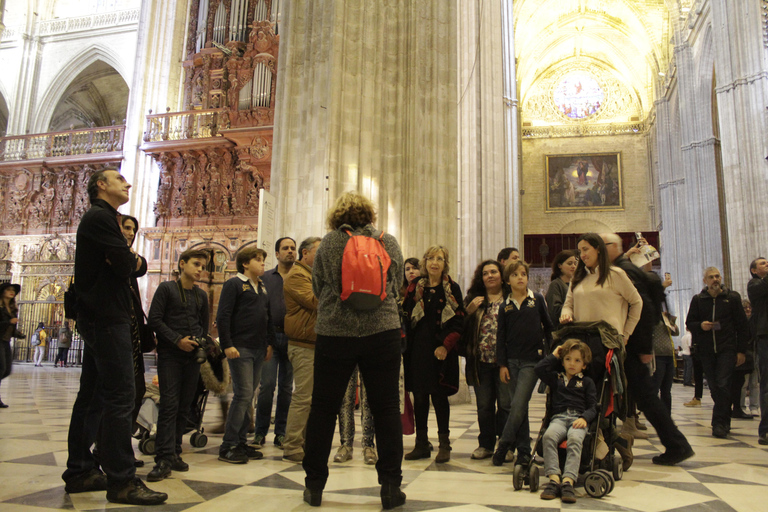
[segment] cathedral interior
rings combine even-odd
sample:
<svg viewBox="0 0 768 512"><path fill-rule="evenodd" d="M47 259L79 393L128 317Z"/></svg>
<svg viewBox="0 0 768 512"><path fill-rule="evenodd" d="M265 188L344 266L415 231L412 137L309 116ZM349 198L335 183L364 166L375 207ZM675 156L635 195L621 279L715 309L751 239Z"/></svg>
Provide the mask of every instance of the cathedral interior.
<svg viewBox="0 0 768 512"><path fill-rule="evenodd" d="M20 326L30 332L40 320L53 327L63 322L63 295L72 280L76 225L89 206L85 185L94 171L117 167L132 185L130 201L120 209L140 220L137 250L148 259L149 272L140 282L145 307L159 282L172 278L180 252L201 247L212 255L202 283L214 312L222 284L236 273L235 254L245 245L256 244L270 253L277 237L323 236L326 212L340 193L353 189L370 197L377 207L378 227L398 237L405 256L419 257L435 243L450 250L452 276L465 290L476 265L506 247L517 247L532 266L530 288L546 290L553 258L585 232L619 232L628 249L639 233L661 252L653 270L673 277L666 298L671 312L684 319L691 296L702 289L702 271L711 265L720 269L728 286L745 296L751 260L765 254L768 177L768 0L0 0L0 281L20 283ZM746 434L723 460L714 455L675 475L654 475L652 466L637 472L638 486L615 503L617 510L758 510L768 497L768 457ZM12 475L11 461L48 466L62 465L61 446L31 453L2 449L0 474ZM279 496L295 490L297 473L280 469L235 484L254 486L243 497L272 487ZM33 510L29 506L90 509L98 504L79 502L62 507L44 484L45 504L26 502L7 488L10 476L0 486L3 510ZM7 440L43 434L46 420L32 433L17 418ZM222 497L223 489L203 488L207 474L199 474L195 495ZM461 494L449 505L483 503L495 511L508 508ZM13 349L16 361L30 361L29 346L20 341ZM465 463L455 475L473 480L482 472ZM422 498L421 510L439 509L427 486ZM301 498L286 497L275 510L299 506ZM640 507L644 493L658 493L659 499ZM33 393L16 381L17 388L33 406ZM61 428L49 441L64 445ZM36 404L42 417L54 404ZM428 468L412 467L411 481ZM60 398L72 399L73 381ZM703 419L686 417L690 429ZM354 489L376 486L364 480ZM468 412L466 432L474 431Z"/></svg>

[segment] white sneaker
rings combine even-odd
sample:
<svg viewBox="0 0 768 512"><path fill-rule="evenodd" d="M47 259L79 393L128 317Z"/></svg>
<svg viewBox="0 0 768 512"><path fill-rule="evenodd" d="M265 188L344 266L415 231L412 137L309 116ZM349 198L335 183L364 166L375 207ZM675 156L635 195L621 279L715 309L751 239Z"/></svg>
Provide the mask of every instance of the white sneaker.
<svg viewBox="0 0 768 512"><path fill-rule="evenodd" d="M364 461L366 465L375 465L378 460L377 450L373 447L365 446L367 447L363 447L363 455ZM350 457L351 459L351 452Z"/></svg>
<svg viewBox="0 0 768 512"><path fill-rule="evenodd" d="M483 447L479 447L475 450L474 450L471 456L471 459L480 460L488 458L493 455L493 451L487 449Z"/></svg>
<svg viewBox="0 0 768 512"><path fill-rule="evenodd" d="M344 445L342 445L338 450L334 458L334 462L340 463L345 462L352 459L353 447Z"/></svg>

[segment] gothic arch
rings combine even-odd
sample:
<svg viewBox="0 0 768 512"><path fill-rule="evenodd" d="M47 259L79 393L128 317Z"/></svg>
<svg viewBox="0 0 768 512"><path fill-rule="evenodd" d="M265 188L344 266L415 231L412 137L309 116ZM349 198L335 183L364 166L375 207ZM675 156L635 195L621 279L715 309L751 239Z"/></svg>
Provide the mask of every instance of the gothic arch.
<svg viewBox="0 0 768 512"><path fill-rule="evenodd" d="M713 120L713 90L716 86L715 79L716 75L715 62L715 55L712 26L711 23L704 30L700 50L696 56L696 102L701 116L699 126L703 130L700 135L701 139L710 137L714 135Z"/></svg>
<svg viewBox="0 0 768 512"><path fill-rule="evenodd" d="M50 86L41 99L32 128L33 133L42 133L47 131L55 110L65 92L72 82L89 66L100 61L112 67L128 85L130 94L130 83L131 78L119 58L112 50L105 46L97 43L88 48L63 66Z"/></svg>

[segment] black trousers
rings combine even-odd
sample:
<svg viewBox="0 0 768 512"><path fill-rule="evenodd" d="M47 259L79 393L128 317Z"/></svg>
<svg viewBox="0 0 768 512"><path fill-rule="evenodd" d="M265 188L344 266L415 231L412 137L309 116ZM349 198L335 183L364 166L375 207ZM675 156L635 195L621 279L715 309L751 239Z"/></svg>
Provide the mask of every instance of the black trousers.
<svg viewBox="0 0 768 512"><path fill-rule="evenodd" d="M160 350L158 354L158 375L161 400L160 399L157 429L155 462L159 463L161 459L172 460L182 452L182 437L186 429L191 405L195 397L200 376L200 364L187 354L175 354ZM131 406L135 409L133 401Z"/></svg>
<svg viewBox="0 0 768 512"><path fill-rule="evenodd" d="M704 374L700 358L696 355L692 355L693 363L694 385L694 398L701 400L703 393L703 386Z"/></svg>
<svg viewBox="0 0 768 512"><path fill-rule="evenodd" d="M366 387L369 404L374 418L376 443L379 459L376 465L379 482L399 486L402 479L401 465L403 456L402 431L399 404L399 393L400 351L401 346L400 329L395 329L364 337L333 337L318 335L315 349L314 372L314 384L310 413L307 425L303 466L306 473L305 484L308 489L323 490L328 477L328 463L337 418L348 383L354 369L358 366Z"/></svg>
<svg viewBox="0 0 768 512"><path fill-rule="evenodd" d="M629 353L624 364L629 390L634 399L638 409L643 412L645 416L657 432L660 440L667 450L673 452L679 452L686 451L690 446L687 440L677 427L659 396L647 366L641 362L638 355Z"/></svg>
<svg viewBox="0 0 768 512"><path fill-rule="evenodd" d="M731 423L731 384L737 355L733 350L719 353L702 353L698 354L709 388L714 404L711 426L721 426L729 430Z"/></svg>

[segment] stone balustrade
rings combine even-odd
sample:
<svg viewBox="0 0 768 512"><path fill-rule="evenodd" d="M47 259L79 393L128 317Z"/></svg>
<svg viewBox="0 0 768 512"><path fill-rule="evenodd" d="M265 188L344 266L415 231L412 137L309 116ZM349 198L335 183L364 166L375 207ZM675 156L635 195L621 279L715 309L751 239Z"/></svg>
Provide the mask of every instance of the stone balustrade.
<svg viewBox="0 0 768 512"><path fill-rule="evenodd" d="M101 127L15 136L0 137L0 162L11 161L29 160L76 155L122 151L125 128L125 125Z"/></svg>
<svg viewBox="0 0 768 512"><path fill-rule="evenodd" d="M224 109L193 110L176 112L171 112L169 108L164 114L152 114L151 109L146 117L146 128L143 139L146 142L154 142L215 137L220 136L219 132L220 128L228 127L228 118L224 113Z"/></svg>
<svg viewBox="0 0 768 512"><path fill-rule="evenodd" d="M102 28L138 23L140 9L127 10L99 13L84 16L43 21L38 24L38 35L45 36Z"/></svg>

